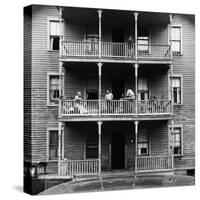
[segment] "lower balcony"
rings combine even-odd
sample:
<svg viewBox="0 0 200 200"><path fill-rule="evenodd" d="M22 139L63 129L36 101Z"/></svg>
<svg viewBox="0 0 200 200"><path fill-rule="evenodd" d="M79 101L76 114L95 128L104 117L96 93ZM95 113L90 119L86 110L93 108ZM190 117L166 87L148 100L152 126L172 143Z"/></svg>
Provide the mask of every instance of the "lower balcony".
<svg viewBox="0 0 200 200"><path fill-rule="evenodd" d="M156 100L137 101L137 108L136 105L136 101L134 100L114 100L110 101L102 100L101 101L97 100L85 100L77 102L78 101L70 100L62 100L61 105L61 119L67 117L72 117L76 118L81 117L107 117L115 117L119 118L128 117L136 117L136 113L138 117L142 117L149 118L156 117L158 118L164 116L171 116L171 101L169 100ZM136 112L137 109L137 114Z"/></svg>
<svg viewBox="0 0 200 200"><path fill-rule="evenodd" d="M61 160L60 163L60 175L78 176L87 175L95 175L99 174L99 159L88 159L86 160ZM137 173L148 172L154 172L158 171L160 172L167 171L171 171L173 167L173 156L169 155L164 155L162 156L141 156L137 158Z"/></svg>

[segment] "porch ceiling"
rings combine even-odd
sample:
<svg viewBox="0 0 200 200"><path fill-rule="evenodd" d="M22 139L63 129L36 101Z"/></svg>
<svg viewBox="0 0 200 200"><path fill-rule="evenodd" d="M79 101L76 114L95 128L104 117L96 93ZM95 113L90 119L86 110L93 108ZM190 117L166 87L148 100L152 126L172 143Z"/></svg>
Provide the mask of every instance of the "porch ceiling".
<svg viewBox="0 0 200 200"><path fill-rule="evenodd" d="M79 20L87 22L94 22L98 23L98 15L97 10L100 8L87 8L69 7L65 7L63 11L63 18L66 19L75 20ZM134 24L134 17L133 12L135 12L135 11L125 10L121 10L101 9L103 10L102 17L102 23L105 19L107 23L108 22L110 21L115 22L119 20L121 21L119 22L133 22ZM149 12L137 11L138 12L139 12L138 20L138 24L148 25L151 24L169 24L169 14L167 13Z"/></svg>

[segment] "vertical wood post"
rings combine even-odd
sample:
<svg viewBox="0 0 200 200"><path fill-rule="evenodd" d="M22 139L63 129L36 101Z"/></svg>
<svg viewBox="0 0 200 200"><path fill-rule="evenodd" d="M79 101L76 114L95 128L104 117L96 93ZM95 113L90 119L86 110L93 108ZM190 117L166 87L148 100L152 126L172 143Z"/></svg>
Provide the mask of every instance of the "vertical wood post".
<svg viewBox="0 0 200 200"><path fill-rule="evenodd" d="M138 69L139 65L136 63L135 65L134 63L135 73L135 100L136 104L134 105L136 105L135 109L136 115L137 117L138 111Z"/></svg>
<svg viewBox="0 0 200 200"><path fill-rule="evenodd" d="M173 89L173 64L170 64L170 87L171 85L170 89L171 103L171 112L173 116L174 104Z"/></svg>
<svg viewBox="0 0 200 200"><path fill-rule="evenodd" d="M137 26L138 28L137 22L138 24L138 12L134 12L135 26L135 58L137 61L138 53L138 29Z"/></svg>
<svg viewBox="0 0 200 200"><path fill-rule="evenodd" d="M60 176L61 172L61 161L62 157L61 154L62 140L62 122L58 122L58 173Z"/></svg>
<svg viewBox="0 0 200 200"><path fill-rule="evenodd" d="M171 126L172 138L172 153L171 151L172 159L172 172L174 172L174 121L172 118L171 122Z"/></svg>
<svg viewBox="0 0 200 200"><path fill-rule="evenodd" d="M137 146L138 140L138 126L139 122L138 121L134 121L135 127L135 178L136 180L137 170L137 160L138 150Z"/></svg>
<svg viewBox="0 0 200 200"><path fill-rule="evenodd" d="M59 26L60 31L59 40L59 57L63 56L62 55L62 47L63 33L62 22L63 18L62 20L62 14L63 8L61 7L59 7L59 24L60 28Z"/></svg>
<svg viewBox="0 0 200 200"><path fill-rule="evenodd" d="M172 61L173 57L172 44L172 33L171 35L172 31L172 14L169 14L169 22L170 22L169 26L169 30L168 34L169 32L169 37L170 51L170 58Z"/></svg>
<svg viewBox="0 0 200 200"><path fill-rule="evenodd" d="M99 165L99 175L101 175L101 130L102 122L100 121L97 122L98 126L98 142L99 140L98 145L98 151Z"/></svg>
<svg viewBox="0 0 200 200"><path fill-rule="evenodd" d="M101 102L102 90L101 86L102 82L101 84L102 80L101 82L102 76L102 65L104 65L100 62L96 65L98 65L98 97L99 111L99 116L101 113Z"/></svg>
<svg viewBox="0 0 200 200"><path fill-rule="evenodd" d="M101 58L101 39L102 35L101 24L102 14L102 10L99 9L98 11L99 25L99 58Z"/></svg>

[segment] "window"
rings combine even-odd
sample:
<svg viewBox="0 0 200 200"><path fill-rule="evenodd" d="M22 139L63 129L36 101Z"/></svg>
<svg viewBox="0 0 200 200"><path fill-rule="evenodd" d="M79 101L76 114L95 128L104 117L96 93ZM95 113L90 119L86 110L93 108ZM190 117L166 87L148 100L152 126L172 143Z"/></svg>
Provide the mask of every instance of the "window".
<svg viewBox="0 0 200 200"><path fill-rule="evenodd" d="M149 52L149 29L146 27L138 27L138 51L147 52Z"/></svg>
<svg viewBox="0 0 200 200"><path fill-rule="evenodd" d="M59 46L60 36L62 33L59 33L63 31L60 31L60 22L59 20L55 20L51 19L53 20L49 20L49 37L48 35L49 39L48 38L49 42L49 50L53 51L54 50L59 50Z"/></svg>
<svg viewBox="0 0 200 200"><path fill-rule="evenodd" d="M181 77L173 77L172 82L173 95L174 103L177 104L181 104L182 102L182 82Z"/></svg>
<svg viewBox="0 0 200 200"><path fill-rule="evenodd" d="M177 54L181 54L182 53L181 48L182 50L182 43L181 39L182 41L181 32L181 26L179 25L172 25L171 29L171 33L172 47L172 51Z"/></svg>
<svg viewBox="0 0 200 200"><path fill-rule="evenodd" d="M59 99L61 95L59 91L59 82L60 84L59 78L59 74L57 73L50 73L52 74L48 74L47 87L47 104L50 105L58 105L59 101ZM61 83L64 84L62 79ZM60 87L63 88L63 85Z"/></svg>
<svg viewBox="0 0 200 200"><path fill-rule="evenodd" d="M49 157L49 160L57 160L58 158L58 130L49 130L49 136L48 134L49 138L48 137L49 143L48 145L49 149L49 153L48 151L49 155L48 153Z"/></svg>
<svg viewBox="0 0 200 200"><path fill-rule="evenodd" d="M148 80L145 78L139 78L138 81L138 100L148 100Z"/></svg>
<svg viewBox="0 0 200 200"><path fill-rule="evenodd" d="M139 130L138 139L138 155L148 155L149 153L149 143L147 131L146 129L142 129L144 130Z"/></svg>
<svg viewBox="0 0 200 200"><path fill-rule="evenodd" d="M97 158L98 158L98 136L97 134L92 132L93 133L88 133L86 137L86 159Z"/></svg>
<svg viewBox="0 0 200 200"><path fill-rule="evenodd" d="M182 127L180 126L174 126L174 130L172 133L172 129L170 126L170 149L174 155L178 155L182 154Z"/></svg>

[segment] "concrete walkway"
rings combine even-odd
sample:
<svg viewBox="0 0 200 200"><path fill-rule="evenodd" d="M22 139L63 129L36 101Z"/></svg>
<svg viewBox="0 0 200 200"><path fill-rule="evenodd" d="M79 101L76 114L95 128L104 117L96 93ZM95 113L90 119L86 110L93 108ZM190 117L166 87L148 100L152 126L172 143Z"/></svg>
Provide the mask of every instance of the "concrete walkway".
<svg viewBox="0 0 200 200"><path fill-rule="evenodd" d="M158 175L138 176L135 180L133 174L132 176L128 175L114 174L114 175L98 177L80 179L74 180L70 182L61 184L48 189L40 193L40 195L58 194L62 194L76 192L106 191L109 190L132 189L146 188L165 187L179 186L194 185L195 183L195 178L190 176L166 175L162 175L156 174Z"/></svg>

